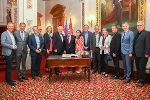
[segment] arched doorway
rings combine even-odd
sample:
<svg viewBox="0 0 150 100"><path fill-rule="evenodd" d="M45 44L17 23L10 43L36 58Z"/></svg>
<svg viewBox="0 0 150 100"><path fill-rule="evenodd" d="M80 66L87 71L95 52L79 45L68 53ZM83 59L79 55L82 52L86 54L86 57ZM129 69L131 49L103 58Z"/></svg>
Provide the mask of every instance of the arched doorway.
<svg viewBox="0 0 150 100"><path fill-rule="evenodd" d="M60 25L62 25L62 19L64 16L64 12L66 7L62 5L58 4L54 6L50 12L51 15L52 13L53 19L52 17L53 28L53 32L56 32L57 31L57 27Z"/></svg>

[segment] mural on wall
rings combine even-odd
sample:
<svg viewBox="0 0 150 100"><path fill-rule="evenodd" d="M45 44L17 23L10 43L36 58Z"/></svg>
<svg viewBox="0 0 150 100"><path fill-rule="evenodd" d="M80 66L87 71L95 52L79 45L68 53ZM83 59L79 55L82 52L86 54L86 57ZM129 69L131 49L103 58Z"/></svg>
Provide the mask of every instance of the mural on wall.
<svg viewBox="0 0 150 100"><path fill-rule="evenodd" d="M120 30L121 28L122 23L127 22L129 23L130 27L130 29L134 31L135 29L136 31L136 23L138 19L138 0L101 0L101 26L104 27L108 28L109 31L111 31L111 25L113 24L117 24L117 25L119 28Z"/></svg>
<svg viewBox="0 0 150 100"><path fill-rule="evenodd" d="M32 0L27 0L27 8L32 9Z"/></svg>

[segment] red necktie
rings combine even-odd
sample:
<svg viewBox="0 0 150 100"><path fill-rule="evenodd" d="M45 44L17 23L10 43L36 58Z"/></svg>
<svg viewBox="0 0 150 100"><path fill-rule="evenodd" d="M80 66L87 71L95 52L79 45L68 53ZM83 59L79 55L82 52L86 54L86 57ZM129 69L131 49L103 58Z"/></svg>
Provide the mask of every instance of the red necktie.
<svg viewBox="0 0 150 100"><path fill-rule="evenodd" d="M51 36L49 36L51 41L50 46L49 52L50 51L52 51L52 46L53 38L52 40Z"/></svg>

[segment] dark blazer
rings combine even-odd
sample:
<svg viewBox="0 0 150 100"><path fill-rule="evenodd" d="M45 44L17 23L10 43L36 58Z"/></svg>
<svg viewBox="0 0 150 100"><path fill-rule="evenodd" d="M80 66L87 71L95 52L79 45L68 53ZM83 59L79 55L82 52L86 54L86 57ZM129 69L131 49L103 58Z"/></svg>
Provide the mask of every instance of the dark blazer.
<svg viewBox="0 0 150 100"><path fill-rule="evenodd" d="M143 30L140 34L138 38L137 37L136 42L134 38L133 48L133 52L135 56L136 55L138 57L144 57L146 55L150 55L150 43L149 45L150 41L150 32ZM136 35L139 34L138 32Z"/></svg>
<svg viewBox="0 0 150 100"><path fill-rule="evenodd" d="M96 45L96 38L95 33L96 32L92 33L90 40L90 50L95 51ZM102 35L100 31L99 33L99 41L100 39L101 34Z"/></svg>
<svg viewBox="0 0 150 100"><path fill-rule="evenodd" d="M29 36L28 44L30 49L30 53L32 57L33 56L36 54L35 50L37 49L41 49L42 50L44 46L44 42L43 41L42 36L38 35L38 36L40 40L40 48L37 48L37 45L36 40L34 34L33 34ZM42 53L41 52L41 54L42 54Z"/></svg>
<svg viewBox="0 0 150 100"><path fill-rule="evenodd" d="M121 53L121 33L120 35L117 31L117 33L113 35L110 45L110 53L112 56L114 52L115 54L118 55Z"/></svg>
<svg viewBox="0 0 150 100"><path fill-rule="evenodd" d="M88 31L88 36L87 43L87 47L85 44L85 32L84 31L81 33L84 39L84 46L89 48L86 50L90 51L90 38L92 34L92 32Z"/></svg>
<svg viewBox="0 0 150 100"><path fill-rule="evenodd" d="M46 32L43 37L44 39L44 49L46 50L50 48L51 41L48 33ZM51 38L53 38L52 36Z"/></svg>
<svg viewBox="0 0 150 100"><path fill-rule="evenodd" d="M53 34L53 50L56 50L57 48L57 52L58 54L63 52L64 50L63 42L62 41L60 36L58 32L57 32ZM63 38L64 38L64 37L63 36Z"/></svg>
<svg viewBox="0 0 150 100"><path fill-rule="evenodd" d="M75 54L75 38L77 38L73 35L71 35L71 39L69 44L68 41L68 36L64 36L64 50L65 50L67 54Z"/></svg>
<svg viewBox="0 0 150 100"><path fill-rule="evenodd" d="M13 34L15 38L17 47L16 54L21 54L24 50L24 53L27 53L27 49L28 37L28 33L24 31L24 39L23 41L20 35L20 30L17 31L13 33L15 34ZM22 47L23 45L23 49L22 51Z"/></svg>

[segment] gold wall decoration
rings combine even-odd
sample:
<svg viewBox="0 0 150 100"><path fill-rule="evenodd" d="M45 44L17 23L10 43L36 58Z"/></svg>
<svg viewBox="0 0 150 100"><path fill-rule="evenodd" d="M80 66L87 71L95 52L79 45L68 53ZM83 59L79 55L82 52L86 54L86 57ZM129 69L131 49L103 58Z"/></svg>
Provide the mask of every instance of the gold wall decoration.
<svg viewBox="0 0 150 100"><path fill-rule="evenodd" d="M146 0L138 0L138 21L142 21L145 22L145 14L146 4Z"/></svg>
<svg viewBox="0 0 150 100"><path fill-rule="evenodd" d="M100 26L101 28L101 0L96 0L96 24Z"/></svg>

